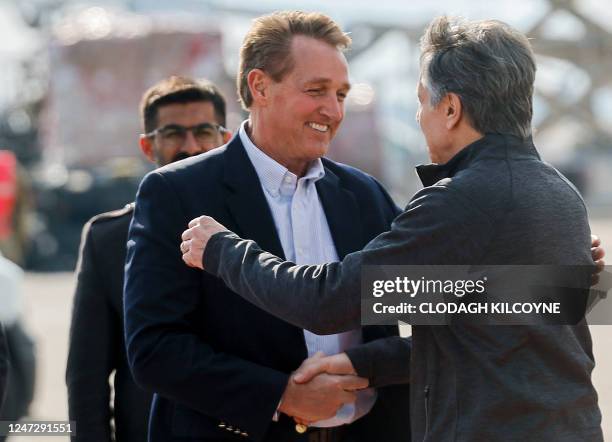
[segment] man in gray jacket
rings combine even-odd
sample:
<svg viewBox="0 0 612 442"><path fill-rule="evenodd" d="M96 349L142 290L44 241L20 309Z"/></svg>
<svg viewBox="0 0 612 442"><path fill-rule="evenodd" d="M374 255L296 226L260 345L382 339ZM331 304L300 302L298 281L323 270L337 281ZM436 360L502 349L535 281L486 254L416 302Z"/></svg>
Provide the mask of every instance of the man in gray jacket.
<svg viewBox="0 0 612 442"><path fill-rule="evenodd" d="M183 235L182 251L185 262L222 278L231 290L276 316L317 333L333 333L360 325L360 277L362 264L445 265L592 265L589 226L584 202L574 187L558 171L541 161L531 139L532 99L536 65L527 37L498 21L465 22L444 17L433 20L422 39L421 70L418 92L420 105L417 117L426 139L432 163L417 169L425 188L415 194L403 213L396 218L390 231L377 237L361 251L347 255L342 262L313 266L295 266L261 250L251 241L242 240L208 217L195 218ZM409 379L411 383L411 420L413 441L602 441L601 416L591 378L594 361L588 327L584 321L574 326L480 326L464 323L445 326L413 325L410 372L396 355L405 342L393 338L371 342L354 353L346 351L355 371L376 386Z"/></svg>

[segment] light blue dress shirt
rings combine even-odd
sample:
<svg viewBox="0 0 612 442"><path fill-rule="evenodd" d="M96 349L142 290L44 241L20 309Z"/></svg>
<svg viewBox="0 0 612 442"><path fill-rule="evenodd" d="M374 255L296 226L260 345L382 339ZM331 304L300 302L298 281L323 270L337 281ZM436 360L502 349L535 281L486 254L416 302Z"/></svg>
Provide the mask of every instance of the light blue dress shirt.
<svg viewBox="0 0 612 442"><path fill-rule="evenodd" d="M249 158L255 169L273 217L277 233L287 260L299 264L318 264L339 261L324 210L319 199L315 183L326 174L320 159L313 161L304 176L300 178L256 147L247 134L248 119L240 127L239 136ZM304 330L305 341L309 357L320 351L328 355L337 354L362 343L361 328L338 334L321 336ZM376 392L373 388L358 392L358 398L355 404L345 404L333 418L317 422L311 425L317 427L331 427L353 422L370 411L376 399Z"/></svg>

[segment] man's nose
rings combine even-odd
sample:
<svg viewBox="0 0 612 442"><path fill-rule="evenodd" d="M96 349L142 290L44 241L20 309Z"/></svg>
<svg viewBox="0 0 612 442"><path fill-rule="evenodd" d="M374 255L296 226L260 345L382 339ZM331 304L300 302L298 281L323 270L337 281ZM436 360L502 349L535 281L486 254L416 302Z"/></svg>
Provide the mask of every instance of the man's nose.
<svg viewBox="0 0 612 442"><path fill-rule="evenodd" d="M185 140L181 149L183 151L191 155L202 151L204 149L198 143L193 134L189 129L186 133Z"/></svg>
<svg viewBox="0 0 612 442"><path fill-rule="evenodd" d="M321 113L333 121L339 122L343 119L344 111L344 103L338 100L338 99L335 95L331 95L326 99L321 111Z"/></svg>

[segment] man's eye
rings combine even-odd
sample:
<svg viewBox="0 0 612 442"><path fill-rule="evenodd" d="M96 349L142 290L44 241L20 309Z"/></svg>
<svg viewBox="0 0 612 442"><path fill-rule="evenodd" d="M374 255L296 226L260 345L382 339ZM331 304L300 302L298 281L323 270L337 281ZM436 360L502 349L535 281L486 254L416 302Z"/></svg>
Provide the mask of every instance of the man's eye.
<svg viewBox="0 0 612 442"><path fill-rule="evenodd" d="M179 137L182 135L180 131L173 129L169 130L167 130L163 132L163 136L167 138L172 138Z"/></svg>
<svg viewBox="0 0 612 442"><path fill-rule="evenodd" d="M198 128L194 130L194 136L199 137L212 137L216 134L213 128Z"/></svg>
<svg viewBox="0 0 612 442"><path fill-rule="evenodd" d="M337 96L339 101L343 102L346 99L347 95L346 93L338 93Z"/></svg>
<svg viewBox="0 0 612 442"><path fill-rule="evenodd" d="M308 93L312 95L319 95L323 93L323 90L319 88L315 88L317 89L308 89L307 92Z"/></svg>

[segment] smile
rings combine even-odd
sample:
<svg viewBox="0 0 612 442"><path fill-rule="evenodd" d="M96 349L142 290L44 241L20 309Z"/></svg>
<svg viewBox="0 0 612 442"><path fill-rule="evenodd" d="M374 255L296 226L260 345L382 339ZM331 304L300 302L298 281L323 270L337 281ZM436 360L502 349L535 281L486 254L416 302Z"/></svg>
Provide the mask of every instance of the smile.
<svg viewBox="0 0 612 442"><path fill-rule="evenodd" d="M329 126L327 125L310 122L309 124L308 122L309 127L310 127L320 132L326 132L329 130Z"/></svg>

